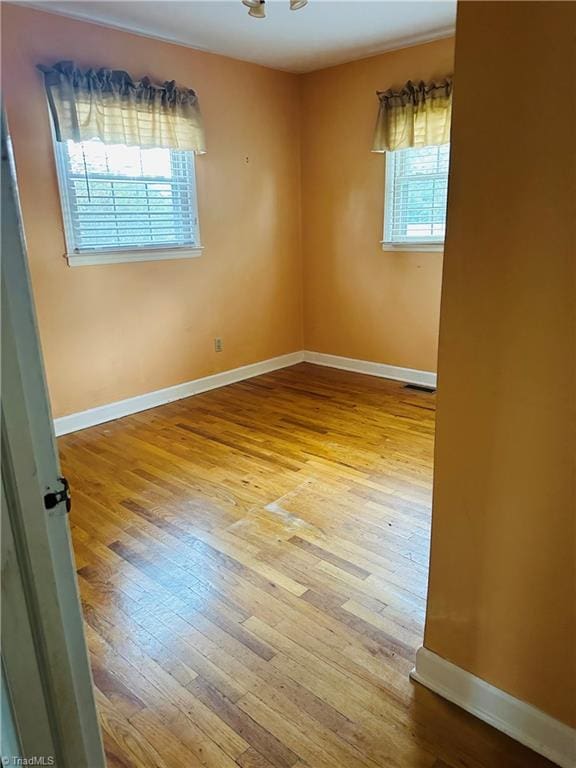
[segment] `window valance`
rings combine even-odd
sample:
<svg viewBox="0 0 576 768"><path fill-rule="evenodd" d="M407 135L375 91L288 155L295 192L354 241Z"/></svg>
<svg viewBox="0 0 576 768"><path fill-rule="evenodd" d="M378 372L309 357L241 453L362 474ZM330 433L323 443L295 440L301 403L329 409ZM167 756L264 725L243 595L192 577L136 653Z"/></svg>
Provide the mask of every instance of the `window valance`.
<svg viewBox="0 0 576 768"><path fill-rule="evenodd" d="M57 141L85 141L97 138L107 144L119 144L189 150L199 153L205 152L204 131L197 96L193 90L176 86L175 81L167 81L161 85L153 84L147 77L135 82L127 72L107 69L81 71L72 61L61 61L49 67L40 64L38 68L42 71Z"/></svg>
<svg viewBox="0 0 576 768"><path fill-rule="evenodd" d="M418 83L408 81L402 89L377 92L380 105L372 152L383 152L406 148L445 144L450 138L452 87L452 79L448 77L440 82L426 83L422 81Z"/></svg>

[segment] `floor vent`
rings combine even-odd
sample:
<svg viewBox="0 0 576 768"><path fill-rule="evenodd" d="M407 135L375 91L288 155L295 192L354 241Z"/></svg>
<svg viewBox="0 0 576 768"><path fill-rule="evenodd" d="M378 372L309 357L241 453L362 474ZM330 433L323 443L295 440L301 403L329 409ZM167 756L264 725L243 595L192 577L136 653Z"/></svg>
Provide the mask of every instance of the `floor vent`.
<svg viewBox="0 0 576 768"><path fill-rule="evenodd" d="M404 388L414 390L430 393L436 392L436 388L431 386L420 384L406 384Z"/></svg>

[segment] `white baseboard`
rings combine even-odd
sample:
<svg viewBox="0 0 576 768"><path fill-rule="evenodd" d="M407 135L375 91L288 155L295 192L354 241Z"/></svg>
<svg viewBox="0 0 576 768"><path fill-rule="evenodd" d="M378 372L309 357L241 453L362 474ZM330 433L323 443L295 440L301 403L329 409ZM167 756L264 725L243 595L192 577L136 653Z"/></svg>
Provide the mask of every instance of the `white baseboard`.
<svg viewBox="0 0 576 768"><path fill-rule="evenodd" d="M57 436L80 430L197 394L244 380L296 364L303 361L303 353L299 351L212 375L126 399L54 419L55 432Z"/></svg>
<svg viewBox="0 0 576 768"><path fill-rule="evenodd" d="M395 366L316 352L310 351L304 351L304 361L320 365L399 381L427 386L436 387L437 374L433 372Z"/></svg>
<svg viewBox="0 0 576 768"><path fill-rule="evenodd" d="M411 675L413 679L528 747L564 768L576 768L576 730L558 721L534 707L516 698L435 654L426 648L420 648L417 653L416 666Z"/></svg>
<svg viewBox="0 0 576 768"><path fill-rule="evenodd" d="M308 351L299 351L244 366L108 404L54 419L55 434L59 436L103 423L210 390L251 378L305 361L319 365L412 383L436 387L436 373L405 368Z"/></svg>

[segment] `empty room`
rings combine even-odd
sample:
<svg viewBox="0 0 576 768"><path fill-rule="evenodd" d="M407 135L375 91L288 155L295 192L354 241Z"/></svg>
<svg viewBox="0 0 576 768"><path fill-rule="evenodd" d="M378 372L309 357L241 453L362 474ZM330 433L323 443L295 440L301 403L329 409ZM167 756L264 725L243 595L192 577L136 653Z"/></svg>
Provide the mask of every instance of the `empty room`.
<svg viewBox="0 0 576 768"><path fill-rule="evenodd" d="M486 2L442 0L43 0L2 3L2 656L1 764L68 768L576 768L576 602L574 166L576 4L569 2Z"/></svg>

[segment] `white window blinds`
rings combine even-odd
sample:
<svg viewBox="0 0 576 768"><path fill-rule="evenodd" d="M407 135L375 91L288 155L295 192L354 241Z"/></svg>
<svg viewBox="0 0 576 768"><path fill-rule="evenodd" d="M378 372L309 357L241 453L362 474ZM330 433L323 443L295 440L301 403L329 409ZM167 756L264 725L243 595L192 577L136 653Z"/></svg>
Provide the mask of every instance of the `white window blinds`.
<svg viewBox="0 0 576 768"><path fill-rule="evenodd" d="M114 144L104 144L98 140L81 142L68 141L56 143L60 188L63 205L68 252L76 254L123 250L195 247L199 244L193 151L164 148L146 148Z"/></svg>
<svg viewBox="0 0 576 768"><path fill-rule="evenodd" d="M384 223L384 244L399 245L443 243L445 234L449 157L449 144L416 148L409 148L386 153L386 193Z"/></svg>

